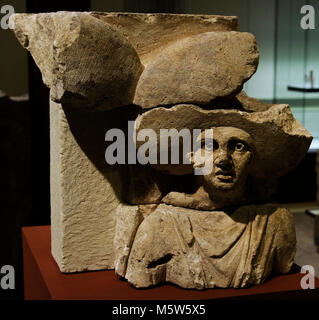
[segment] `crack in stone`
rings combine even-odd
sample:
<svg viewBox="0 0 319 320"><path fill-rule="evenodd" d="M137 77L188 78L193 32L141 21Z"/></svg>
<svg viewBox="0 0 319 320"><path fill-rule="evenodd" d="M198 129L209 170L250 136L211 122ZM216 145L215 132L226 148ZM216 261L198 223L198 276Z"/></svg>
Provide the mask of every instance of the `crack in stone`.
<svg viewBox="0 0 319 320"><path fill-rule="evenodd" d="M147 268L152 269L150 268L155 268L160 265L166 264L167 263L172 259L173 255L172 254L168 254L162 257L157 260L153 261L148 264Z"/></svg>

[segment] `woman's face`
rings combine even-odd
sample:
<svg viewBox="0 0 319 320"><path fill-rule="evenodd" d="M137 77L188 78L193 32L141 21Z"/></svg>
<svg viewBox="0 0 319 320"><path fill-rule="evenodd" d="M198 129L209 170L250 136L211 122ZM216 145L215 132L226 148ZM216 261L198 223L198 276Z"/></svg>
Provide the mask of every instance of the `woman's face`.
<svg viewBox="0 0 319 320"><path fill-rule="evenodd" d="M210 173L203 176L206 187L207 185L210 189L225 190L230 190L243 185L246 180L249 164L252 158L252 150L253 142L251 136L246 132L240 129L232 127L217 127L213 129L213 134L205 139L205 133L203 132L196 140L200 139L201 143L201 149L198 149L194 155L194 166L200 166L200 164L196 164L196 153L200 151L202 159L208 162L205 164L210 163L212 169Z"/></svg>

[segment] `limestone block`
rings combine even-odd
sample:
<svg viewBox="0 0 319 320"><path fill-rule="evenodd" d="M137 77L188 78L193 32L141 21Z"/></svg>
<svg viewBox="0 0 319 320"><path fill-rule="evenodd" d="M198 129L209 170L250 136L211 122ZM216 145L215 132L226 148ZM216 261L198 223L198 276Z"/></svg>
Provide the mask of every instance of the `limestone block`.
<svg viewBox="0 0 319 320"><path fill-rule="evenodd" d="M71 104L78 108L80 107L93 109L98 108L106 110L111 108L130 104L133 99L137 81L142 70L142 65L136 52L127 39L108 25L86 13L60 12L56 13L46 13L34 15L19 14L13 16L14 31L21 44L29 50L42 73L44 83L51 89L50 96L53 101L64 104Z"/></svg>
<svg viewBox="0 0 319 320"><path fill-rule="evenodd" d="M116 115L113 113L113 120L108 113L87 113L72 109L64 108L59 104L51 101L50 107L51 171L51 223L52 253L62 272L74 272L88 270L97 270L114 267L113 242L115 223L115 217L114 212L121 199L121 186L120 171L106 164L104 158L105 148L103 138L108 125L111 126L110 122L116 123Z"/></svg>
<svg viewBox="0 0 319 320"><path fill-rule="evenodd" d="M238 31L238 19L234 17L195 15L107 13L56 12L56 13L26 14L16 14L12 16L10 21L13 26L15 34L22 45L29 50L42 73L44 83L51 89L50 94L52 100L58 103L74 105L74 107L98 110L105 110L133 103L136 86L144 66L154 64L153 60L167 47L179 42L183 37L196 36L206 32ZM139 87L139 95L148 90L148 85L144 86L142 81ZM182 96L180 102L186 102L186 98ZM238 54L244 53L239 49ZM137 105L141 99L137 98ZM149 70L147 74L153 73Z"/></svg>
<svg viewBox="0 0 319 320"><path fill-rule="evenodd" d="M134 100L134 104L147 108L163 105L172 105L180 103L192 103L202 105L207 105L216 98L233 95L241 91L244 83L255 73L258 63L259 56L255 37L251 34L231 31L233 32L209 32L194 36L185 38L176 42L165 49L148 64L144 70L140 78L138 83Z"/></svg>

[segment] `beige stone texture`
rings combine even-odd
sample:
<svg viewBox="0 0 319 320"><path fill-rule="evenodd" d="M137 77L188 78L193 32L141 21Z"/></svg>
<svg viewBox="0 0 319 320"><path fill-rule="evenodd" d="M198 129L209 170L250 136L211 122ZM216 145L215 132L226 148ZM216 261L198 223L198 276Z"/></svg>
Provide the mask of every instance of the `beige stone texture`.
<svg viewBox="0 0 319 320"><path fill-rule="evenodd" d="M164 205L159 205L149 216L145 218L136 231L136 225L134 225L134 241L130 243L121 263L126 259L127 269L124 276L135 286L141 288L168 282L174 283L183 288L193 288L200 289L220 287L224 288L229 287L240 288L263 283L272 271L279 274L288 272L292 266L296 248L296 240L293 215L286 210L270 205L248 206L241 207L231 213L222 211L202 211L186 209ZM138 212L137 207L122 207L119 216L119 225L125 226L126 217L132 212ZM130 227L126 226L125 230L120 229L127 239ZM121 276L125 273L121 267Z"/></svg>
<svg viewBox="0 0 319 320"><path fill-rule="evenodd" d="M255 38L254 36L248 33L236 32L232 31L230 32L207 32L196 36L188 37L176 42L159 53L145 68L140 78L137 86L134 100L134 104L147 108L164 105L172 105L180 103L192 103L202 105L207 105L216 98L233 95L241 91L244 83L254 74L257 68L259 55Z"/></svg>
<svg viewBox="0 0 319 320"><path fill-rule="evenodd" d="M65 108L51 101L50 107L51 163L51 225L52 253L62 272L72 272L113 268L114 264L113 243L115 224L115 217L114 212L121 199L121 186L120 171L106 164L104 158L104 140L99 138L104 136L108 123L109 113L87 113Z"/></svg>
<svg viewBox="0 0 319 320"><path fill-rule="evenodd" d="M138 228L142 221L154 211L157 207L157 205L148 205L132 206L121 204L116 208L116 225L114 239L114 255L115 267L117 274L123 277L125 276L127 267L127 263L133 242Z"/></svg>
<svg viewBox="0 0 319 320"><path fill-rule="evenodd" d="M236 99L240 105L243 110L243 111L252 112L259 112L268 110L269 108L273 106L273 104L265 103L261 102L257 99L247 96L247 94L243 91L241 91L236 97Z"/></svg>
<svg viewBox="0 0 319 320"><path fill-rule="evenodd" d="M131 247L135 237L136 232L139 226L143 219L143 215L139 210L138 206L118 205L116 212L116 226L114 240L114 248L115 268L120 276L124 277L126 272L127 264L128 257L131 250Z"/></svg>
<svg viewBox="0 0 319 320"><path fill-rule="evenodd" d="M44 83L50 88L51 99L55 102L93 110L105 110L133 103L137 83L144 67L150 63L154 65L154 60L165 48L171 46L186 37L195 36L207 32L238 31L238 17L229 17L198 15L146 14L81 12L58 12L56 13L26 14L15 14L10 19L15 33L22 46L29 50L42 73ZM138 103L144 91L149 89L148 84L151 79L143 77L140 85ZM181 103L187 100L183 95ZM239 47L238 54L244 53ZM250 61L251 55L246 60ZM248 37L243 34L243 38Z"/></svg>
<svg viewBox="0 0 319 320"><path fill-rule="evenodd" d="M42 73L44 83L51 89L50 94L52 100L59 103L72 105L78 108L99 109L106 110L112 108L130 104L133 99L137 81L143 68L136 52L127 39L108 25L86 13L60 12L56 13L46 13L34 15L20 14L14 15L12 19L16 36L24 47L29 50Z"/></svg>
<svg viewBox="0 0 319 320"><path fill-rule="evenodd" d="M134 13L113 13L91 12L91 15L110 25L116 30L127 38L136 50L143 64L146 65L164 49L173 43L183 38L211 31L239 31L238 18L234 16L202 15L178 14L156 14Z"/></svg>

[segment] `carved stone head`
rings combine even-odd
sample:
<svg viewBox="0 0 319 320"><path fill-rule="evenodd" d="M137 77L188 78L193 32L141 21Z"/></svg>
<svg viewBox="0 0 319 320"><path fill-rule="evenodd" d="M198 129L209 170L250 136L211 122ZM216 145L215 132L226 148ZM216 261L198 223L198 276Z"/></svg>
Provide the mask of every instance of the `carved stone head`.
<svg viewBox="0 0 319 320"><path fill-rule="evenodd" d="M194 168L203 166L203 163L210 168L209 173L202 177L204 187L211 196L216 197L216 195L226 193L231 194L236 198L243 195L245 191L245 184L247 179L249 168L255 149L252 137L244 130L233 127L216 127L207 132L203 131L196 139L200 146L191 157L191 162Z"/></svg>
<svg viewBox="0 0 319 320"><path fill-rule="evenodd" d="M213 162L211 173L205 176L205 180L207 185L214 189L227 190L232 189L239 185L242 186L246 179L248 170L253 154L254 147L252 138L248 133L240 129L232 127L218 127L213 129L213 137L209 137L205 142L205 136L204 132L196 139L201 141L201 148L196 152L201 152L202 149L205 149L205 157L208 157ZM196 161L196 156L194 158Z"/></svg>

